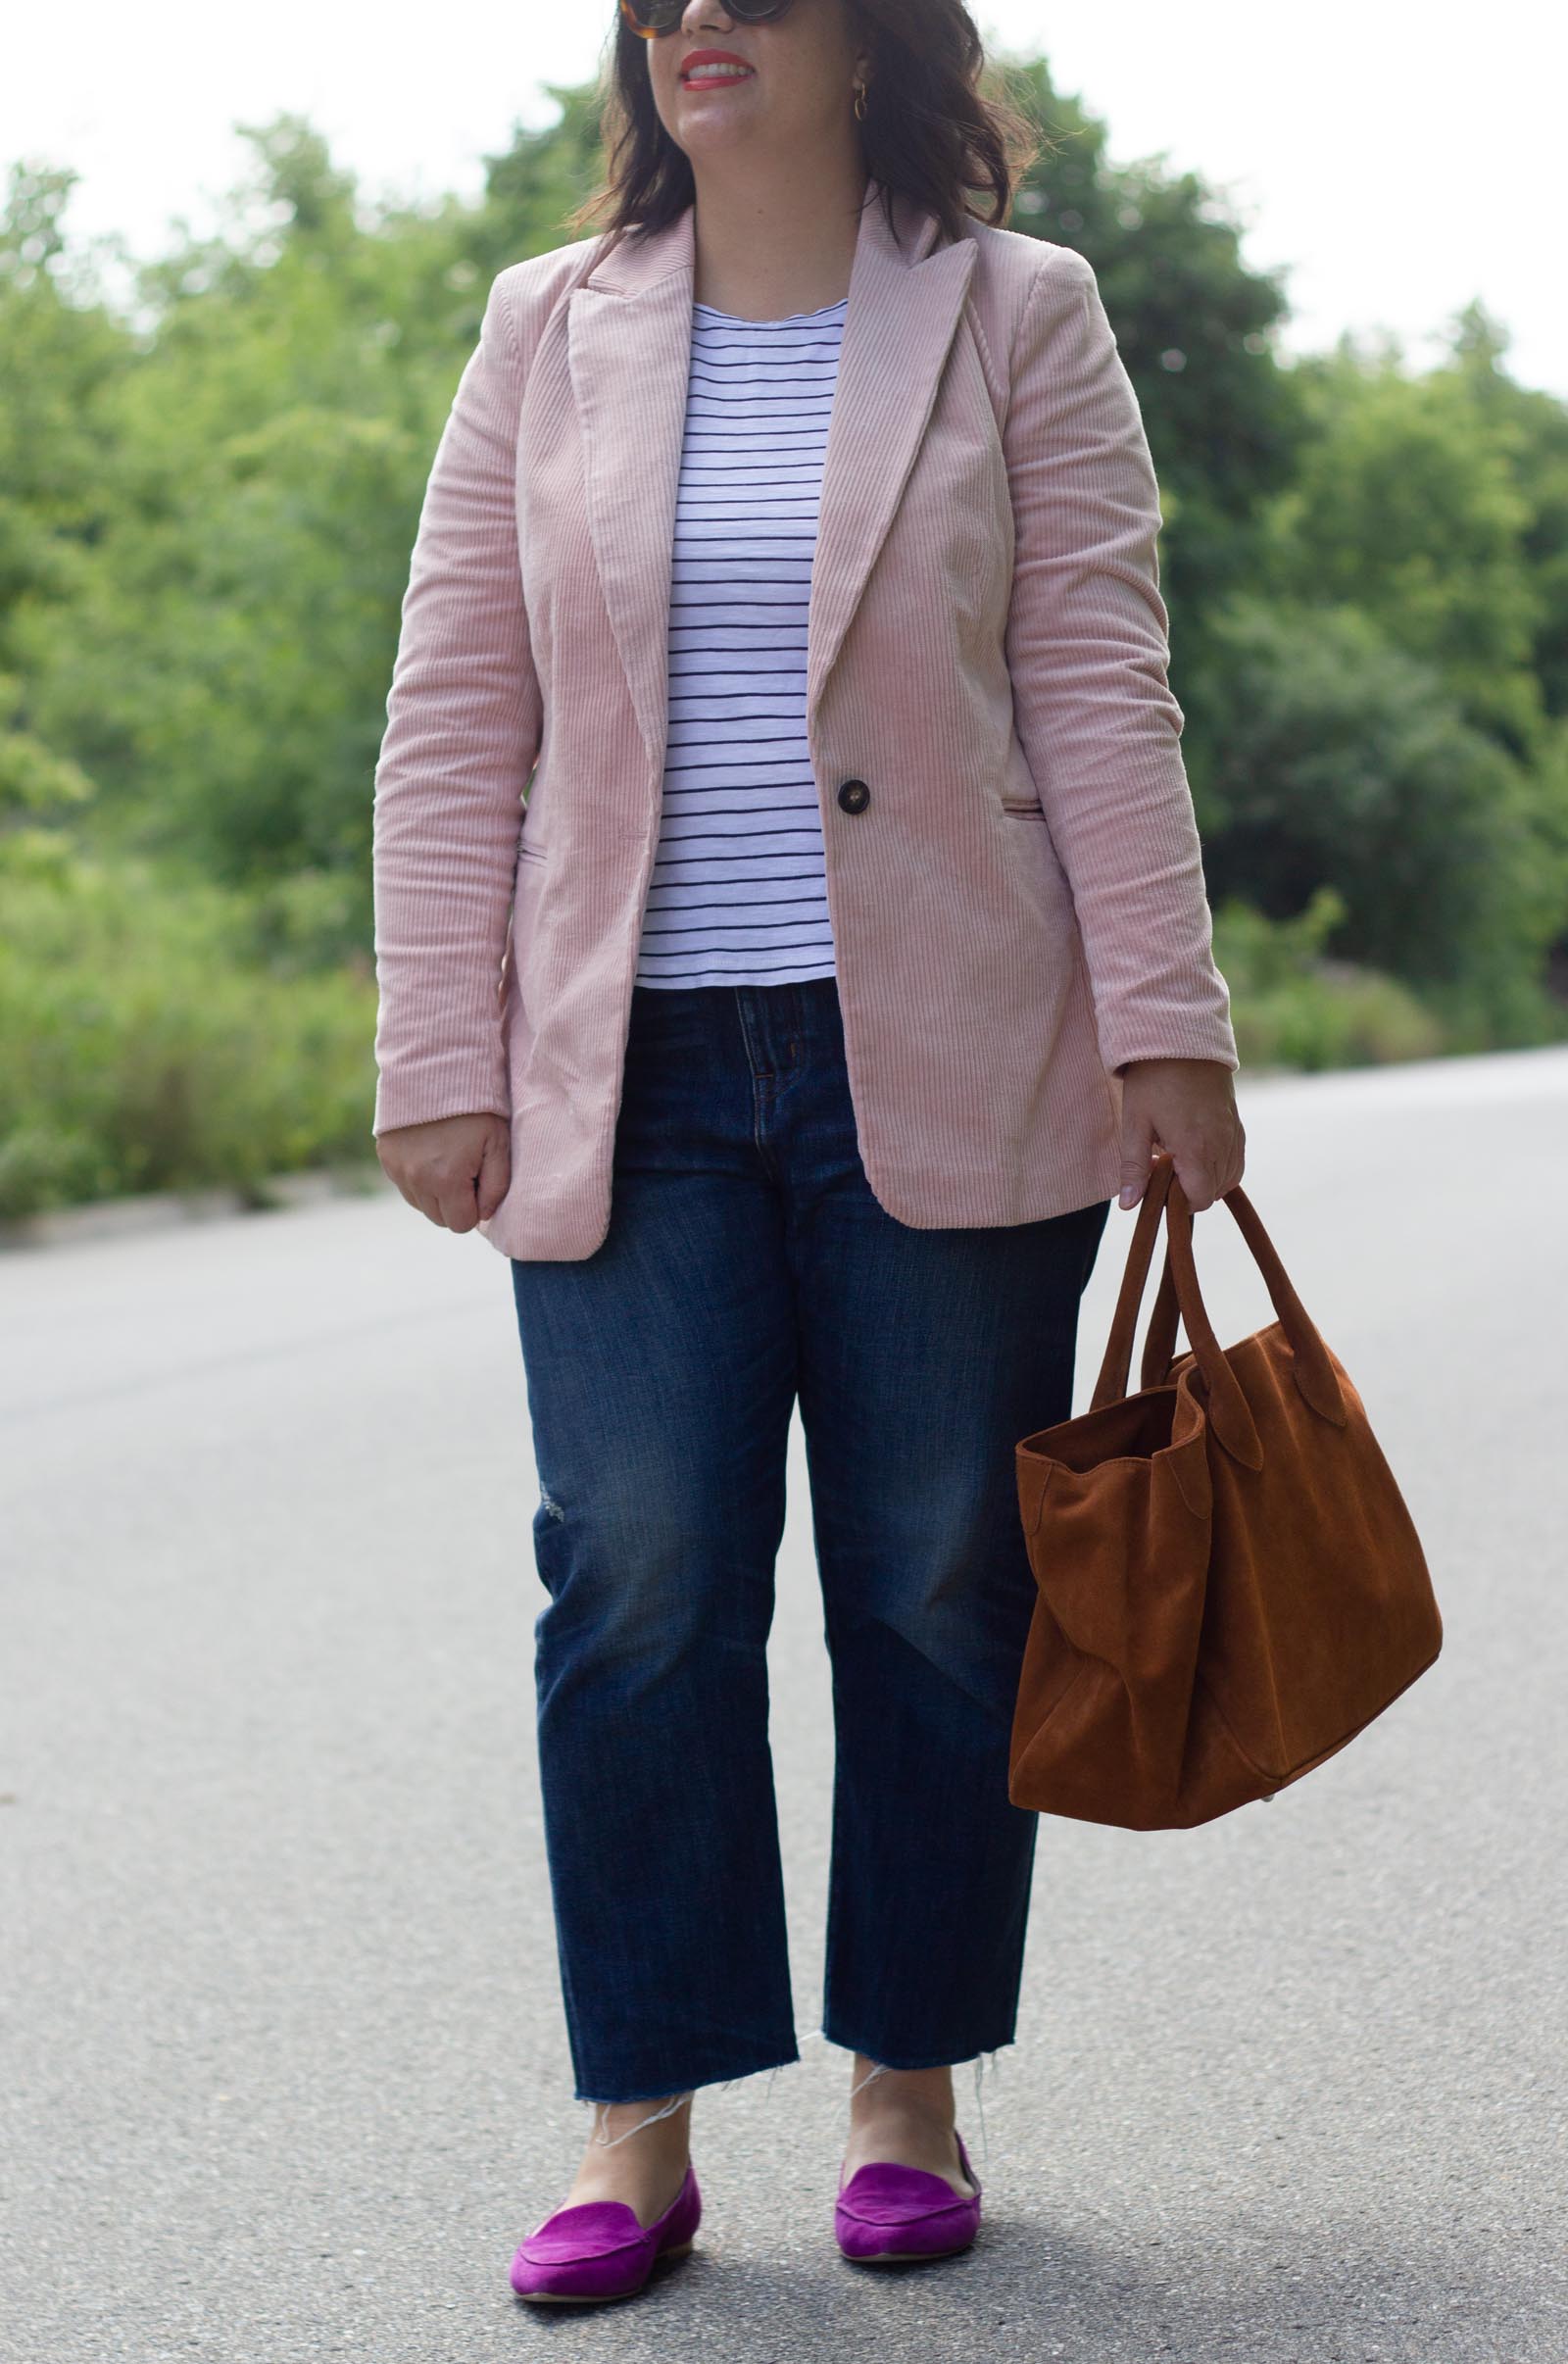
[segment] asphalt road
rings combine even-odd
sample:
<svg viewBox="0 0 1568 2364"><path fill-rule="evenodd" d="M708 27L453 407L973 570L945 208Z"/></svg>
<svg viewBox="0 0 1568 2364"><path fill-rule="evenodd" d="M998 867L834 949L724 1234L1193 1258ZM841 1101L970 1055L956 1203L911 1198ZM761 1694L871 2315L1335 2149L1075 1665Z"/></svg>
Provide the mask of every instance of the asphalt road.
<svg viewBox="0 0 1568 2364"><path fill-rule="evenodd" d="M18 2362L485 2364L549 2355L665 2359L1251 2364L1564 2364L1568 2349L1564 2125L1568 1348L1568 1054L1553 1052L1243 1087L1250 1192L1307 1305L1355 1379L1426 1542L1447 1632L1439 1665L1354 1745L1276 1801L1193 1833L1138 1835L1045 1823L1019 2043L960 2086L960 2120L987 2192L982 2240L964 2260L897 2277L843 2264L829 2229L848 2061L808 2033L798 2066L700 2096L694 2145L709 2210L694 2259L621 2309L526 2311L505 2284L512 2244L559 2199L586 2128L568 2077L532 1755L533 1476L507 1265L484 1241L438 1233L392 1194L0 1258L0 1521L5 1690L0 1748L5 2291L0 2355ZM830 1770L827 1679L798 1428L772 1665L799 2027L816 2026ZM1261 1283L1223 1208L1199 1218L1200 1269L1222 1337L1269 1318ZM1080 1333L1079 1404L1091 1387L1132 1219L1113 1210Z"/></svg>

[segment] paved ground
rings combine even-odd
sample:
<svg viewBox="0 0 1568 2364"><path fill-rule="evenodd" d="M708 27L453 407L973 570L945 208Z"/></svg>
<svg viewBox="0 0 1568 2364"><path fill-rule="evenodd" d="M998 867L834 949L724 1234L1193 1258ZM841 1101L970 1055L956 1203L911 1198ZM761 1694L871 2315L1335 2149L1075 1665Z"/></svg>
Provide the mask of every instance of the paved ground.
<svg viewBox="0 0 1568 2364"><path fill-rule="evenodd" d="M289 2364L327 2357L459 2364L561 2354L768 2364L787 2358L1290 2364L1562 2364L1568 2352L1564 2147L1565 1472L1568 1055L1547 1053L1246 1089L1250 1190L1307 1305L1356 1379L1427 1542L1448 1634L1440 1665L1350 1749L1277 1801L1196 1833L1137 1835L1044 1825L1021 2035L960 2112L988 2195L983 2242L963 2261L895 2280L842 2264L828 2226L847 2061L810 2040L799 2066L702 2097L696 2142L710 2207L698 2256L630 2308L539 2318L506 2290L511 2245L557 2199L585 2129L567 2078L531 1749L532 1471L506 1265L484 1242L438 1234L393 1196L0 1257L0 1521L7 1694L0 1747L6 2066L2 2085L6 2364ZM816 2023L829 1776L827 1699L799 1435L773 1667L800 2027ZM1200 1263L1222 1336L1267 1319L1266 1299L1227 1215L1200 1218ZM1115 1211L1085 1310L1079 1404L1091 1386L1131 1219Z"/></svg>

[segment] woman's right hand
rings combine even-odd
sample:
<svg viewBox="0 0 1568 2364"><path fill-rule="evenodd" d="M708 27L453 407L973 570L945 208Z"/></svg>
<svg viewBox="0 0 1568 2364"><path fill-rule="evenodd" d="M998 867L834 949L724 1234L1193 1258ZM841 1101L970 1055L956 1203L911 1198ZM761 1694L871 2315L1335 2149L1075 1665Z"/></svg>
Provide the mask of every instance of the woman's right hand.
<svg viewBox="0 0 1568 2364"><path fill-rule="evenodd" d="M446 1117L389 1129L375 1138L379 1163L406 1200L432 1222L455 1232L467 1232L494 1213L509 1187L511 1176L510 1128L504 1117L489 1111Z"/></svg>

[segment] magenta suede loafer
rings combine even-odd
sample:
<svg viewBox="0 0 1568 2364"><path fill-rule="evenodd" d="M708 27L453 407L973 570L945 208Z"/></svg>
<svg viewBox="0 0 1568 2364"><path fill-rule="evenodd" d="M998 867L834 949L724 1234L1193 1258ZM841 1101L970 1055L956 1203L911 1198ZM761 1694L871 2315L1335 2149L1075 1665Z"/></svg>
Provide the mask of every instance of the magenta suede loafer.
<svg viewBox="0 0 1568 2364"><path fill-rule="evenodd" d="M701 2219L701 2195L693 2167L689 2164L680 2190L670 2207L645 2229L627 2202L594 2201L565 2206L549 2217L517 2246L511 2268L511 2289L525 2299L553 2302L587 2302L630 2296L643 2288L659 2260L687 2254Z"/></svg>
<svg viewBox="0 0 1568 2364"><path fill-rule="evenodd" d="M969 2198L959 2195L944 2176L889 2161L863 2164L845 2184L842 2169L833 2224L841 2253L857 2263L913 2260L954 2254L971 2245L979 2226L981 2190L959 2134L956 2139L961 2167L973 2190Z"/></svg>

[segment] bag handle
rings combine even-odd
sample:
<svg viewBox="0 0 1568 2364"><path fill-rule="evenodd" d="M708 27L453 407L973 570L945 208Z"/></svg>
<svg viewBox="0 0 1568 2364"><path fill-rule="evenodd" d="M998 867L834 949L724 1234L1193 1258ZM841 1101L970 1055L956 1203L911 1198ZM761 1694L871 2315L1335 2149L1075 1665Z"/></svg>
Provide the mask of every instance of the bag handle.
<svg viewBox="0 0 1568 2364"><path fill-rule="evenodd" d="M1127 1396L1134 1337L1156 1236L1174 1175L1174 1162L1167 1153L1154 1162L1140 1206L1105 1352L1089 1409L1097 1410Z"/></svg>
<svg viewBox="0 0 1568 2364"><path fill-rule="evenodd" d="M1203 1303L1194 1256L1192 1211L1167 1152L1157 1160L1145 1193L1092 1410L1126 1394L1132 1340L1161 1213L1167 1230L1167 1260L1145 1348L1144 1386L1161 1385L1168 1374L1175 1334L1171 1298L1179 1309L1207 1392L1210 1421L1225 1448L1250 1466L1262 1467L1261 1450L1248 1404L1214 1333ZM1259 1217L1240 1184L1223 1196L1261 1272L1292 1352L1293 1375L1305 1403L1322 1417L1343 1428L1349 1418L1340 1382L1321 1335L1309 1318Z"/></svg>
<svg viewBox="0 0 1568 2364"><path fill-rule="evenodd" d="M1176 1353L1176 1344L1181 1315L1175 1289L1172 1262L1167 1249L1158 1289L1147 1330L1141 1367L1140 1387L1146 1390L1166 1384Z"/></svg>

